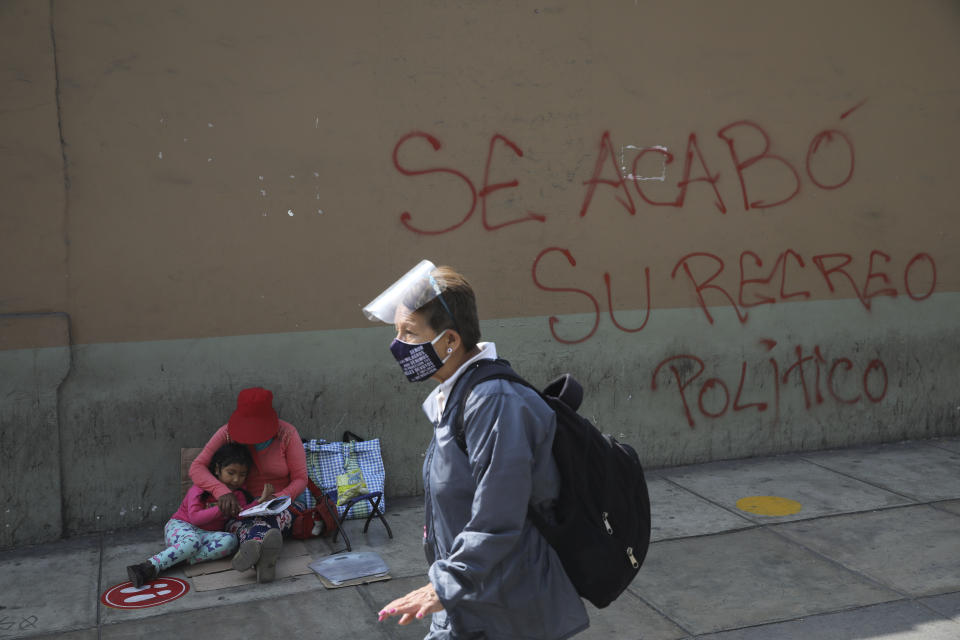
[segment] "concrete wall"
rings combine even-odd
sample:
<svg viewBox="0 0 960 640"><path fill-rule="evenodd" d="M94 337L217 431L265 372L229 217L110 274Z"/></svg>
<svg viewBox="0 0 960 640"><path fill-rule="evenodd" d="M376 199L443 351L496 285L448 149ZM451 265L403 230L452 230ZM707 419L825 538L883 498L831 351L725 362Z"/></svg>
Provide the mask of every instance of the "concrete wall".
<svg viewBox="0 0 960 640"><path fill-rule="evenodd" d="M1 547L165 519L176 508L179 447L200 445L229 416L238 390L257 383L274 389L280 414L310 437L338 438L344 428L383 440L389 495L419 493L419 464L431 432L418 407L431 385L408 385L386 350L392 330L366 322L358 309L423 256L461 269L478 290L483 332L533 383L572 370L589 391L583 409L605 430L635 445L650 467L958 433L957 315L960 310L953 156L960 140L960 11L954 2L506 2L340 3L168 2L8 0L0 4L0 292Z"/></svg>

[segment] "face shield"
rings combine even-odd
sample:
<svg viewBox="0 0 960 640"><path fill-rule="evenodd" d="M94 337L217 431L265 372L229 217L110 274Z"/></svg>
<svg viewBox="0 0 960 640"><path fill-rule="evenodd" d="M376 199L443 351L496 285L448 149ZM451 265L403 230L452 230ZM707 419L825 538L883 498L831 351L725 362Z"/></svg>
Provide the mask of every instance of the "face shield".
<svg viewBox="0 0 960 640"><path fill-rule="evenodd" d="M436 267L430 260L423 260L415 266L363 308L364 315L371 321L379 321L389 324L394 324L397 307L402 307L411 311L415 311L442 294L439 286L432 274Z"/></svg>

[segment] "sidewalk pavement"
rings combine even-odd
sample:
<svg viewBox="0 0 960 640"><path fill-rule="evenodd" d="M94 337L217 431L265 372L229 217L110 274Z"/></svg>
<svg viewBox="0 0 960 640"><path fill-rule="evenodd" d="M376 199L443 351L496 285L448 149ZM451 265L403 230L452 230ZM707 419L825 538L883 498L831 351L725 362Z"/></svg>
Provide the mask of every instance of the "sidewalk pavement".
<svg viewBox="0 0 960 640"><path fill-rule="evenodd" d="M653 541L643 568L630 588L607 609L588 607L592 626L577 639L854 640L955 640L960 637L960 437L667 468L648 472L653 514ZM0 552L0 638L66 638L70 640L165 638L259 638L404 639L423 638L426 622L400 627L393 621L377 623L377 610L393 598L426 583L421 541L423 506L420 498L389 499L387 516L395 535L391 540L376 519L364 535L361 520L346 523L354 551L375 551L389 564L392 580L327 591L314 574L282 578L275 582L204 591L191 588L183 597L148 609L117 609L100 604L101 593L126 580L125 568L162 548L162 526L93 535ZM320 538L306 544L315 560L345 547ZM758 508L799 507L798 513L761 516L749 510ZM164 574L191 582L180 568ZM775 496L786 500L741 500L751 496Z"/></svg>

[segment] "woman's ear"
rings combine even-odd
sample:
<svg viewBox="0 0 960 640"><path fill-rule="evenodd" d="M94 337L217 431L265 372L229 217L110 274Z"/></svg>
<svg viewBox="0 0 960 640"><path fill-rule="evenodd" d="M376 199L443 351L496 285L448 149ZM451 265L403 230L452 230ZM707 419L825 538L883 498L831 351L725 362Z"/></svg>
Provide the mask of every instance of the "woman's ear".
<svg viewBox="0 0 960 640"><path fill-rule="evenodd" d="M458 332L453 329L448 329L446 334L444 337L444 355L449 356L461 346L462 340Z"/></svg>

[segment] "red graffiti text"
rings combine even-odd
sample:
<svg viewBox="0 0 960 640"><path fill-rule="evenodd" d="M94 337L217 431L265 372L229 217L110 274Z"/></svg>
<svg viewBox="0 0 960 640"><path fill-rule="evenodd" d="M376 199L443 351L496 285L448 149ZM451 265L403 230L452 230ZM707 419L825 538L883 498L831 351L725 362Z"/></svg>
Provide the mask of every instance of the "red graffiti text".
<svg viewBox="0 0 960 640"><path fill-rule="evenodd" d="M653 370L650 389L657 391L663 378L674 381L682 410L689 427L695 428L696 418L717 419L731 412L754 410L761 413L772 410L772 420L775 425L779 422L782 394L801 392L806 411L829 400L838 404L879 403L886 397L889 382L886 364L878 358L872 360L865 366L859 367L848 357L826 358L818 345L808 351L798 344L789 359L781 364L774 357L752 363L742 360L735 384L732 378L724 378L718 374L701 379L707 368L703 359L694 354L679 354L664 359ZM774 340L764 339L759 341L769 353L777 345ZM748 363L753 373L748 376Z"/></svg>

